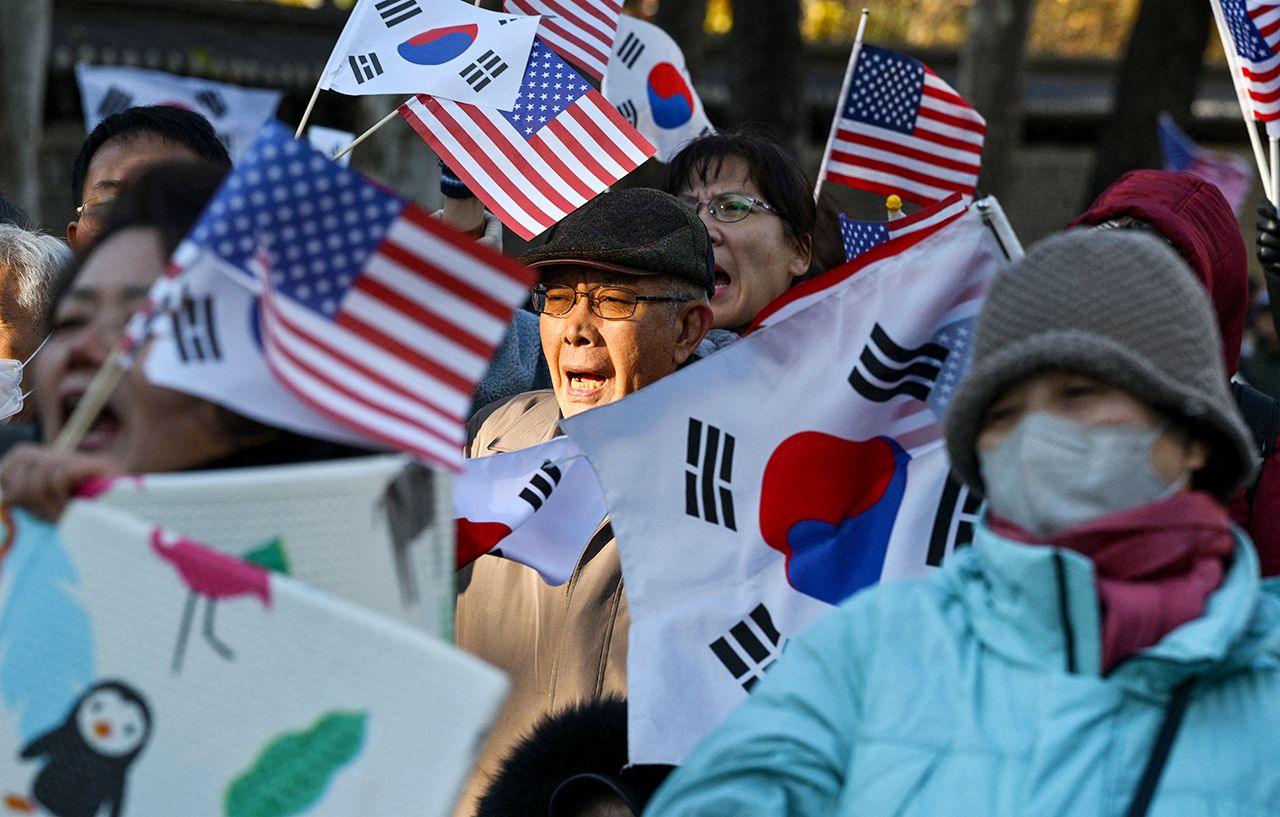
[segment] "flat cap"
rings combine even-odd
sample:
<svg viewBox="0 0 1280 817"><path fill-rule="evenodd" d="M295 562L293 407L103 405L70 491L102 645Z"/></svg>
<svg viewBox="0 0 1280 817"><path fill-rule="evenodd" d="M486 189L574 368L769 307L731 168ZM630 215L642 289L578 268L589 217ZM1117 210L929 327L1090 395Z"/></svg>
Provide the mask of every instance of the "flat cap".
<svg viewBox="0 0 1280 817"><path fill-rule="evenodd" d="M701 219L692 209L670 194L652 188L631 188L604 192L564 218L549 230L545 243L521 255L522 262L533 268L570 264L635 275L669 275L703 288L709 297L714 293L713 260L710 238Z"/></svg>

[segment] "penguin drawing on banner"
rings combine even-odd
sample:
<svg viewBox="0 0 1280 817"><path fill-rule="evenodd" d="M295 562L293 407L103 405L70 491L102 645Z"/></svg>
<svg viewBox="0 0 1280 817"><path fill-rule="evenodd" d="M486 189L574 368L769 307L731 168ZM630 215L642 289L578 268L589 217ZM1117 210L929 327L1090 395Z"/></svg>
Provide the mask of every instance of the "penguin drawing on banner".
<svg viewBox="0 0 1280 817"><path fill-rule="evenodd" d="M104 681L93 686L80 697L63 723L35 739L22 750L21 757L27 759L45 758L45 765L35 778L31 795L42 807L57 817L97 817L101 814L117 817L122 815L127 771L148 742L152 729L150 709L140 694L127 685L117 681Z"/></svg>

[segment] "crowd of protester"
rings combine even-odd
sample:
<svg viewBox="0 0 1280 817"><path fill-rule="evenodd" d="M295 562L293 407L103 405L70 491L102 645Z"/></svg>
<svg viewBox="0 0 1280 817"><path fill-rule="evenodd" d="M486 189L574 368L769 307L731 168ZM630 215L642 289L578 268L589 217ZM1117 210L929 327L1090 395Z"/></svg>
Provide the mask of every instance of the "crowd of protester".
<svg viewBox="0 0 1280 817"><path fill-rule="evenodd" d="M1280 777L1264 760L1280 728L1280 602L1262 577L1280 574L1279 343L1267 286L1250 284L1245 237L1218 189L1190 174L1138 170L1118 180L1066 230L1045 240L997 276L980 315L972 366L948 410L945 438L955 476L988 502L972 543L927 578L862 591L796 639L747 700L680 768L630 766L626 755L628 608L616 541L607 518L591 536L568 583L551 587L531 568L493 556L482 557L457 575L456 642L511 676L512 692L459 806L459 815L1020 814L1267 814L1280 809ZM820 219L809 180L788 150L760 132L742 131L701 136L667 164L659 187L606 191L561 221L520 258L540 276L478 389L467 434L470 458L520 450L558 436L557 420L618 400L737 341L768 303L835 262L815 258ZM262 424L203 399L154 385L134 365L75 452L50 446L144 297L232 165L207 122L187 110L146 106L109 116L89 134L73 170L73 210L64 245L0 198L0 358L31 361L22 378L31 403L4 428L0 481L4 502L53 520L87 479L130 472L185 471L326 460L368 453ZM501 248L502 226L444 166L441 219L489 246ZM1265 208L1259 223L1259 259L1267 276L1280 278L1280 225Z"/></svg>

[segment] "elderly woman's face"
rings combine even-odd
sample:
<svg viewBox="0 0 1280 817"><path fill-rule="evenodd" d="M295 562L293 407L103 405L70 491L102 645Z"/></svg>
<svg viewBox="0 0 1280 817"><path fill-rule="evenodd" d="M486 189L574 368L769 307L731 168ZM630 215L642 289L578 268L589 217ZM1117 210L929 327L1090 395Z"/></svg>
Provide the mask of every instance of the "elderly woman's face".
<svg viewBox="0 0 1280 817"><path fill-rule="evenodd" d="M54 308L52 332L47 346L33 362L34 392L39 420L46 442L55 438L118 340L128 320L161 273L166 261L157 232L148 228L132 228L113 235L93 249L73 283ZM218 422L217 408L207 401L150 384L143 374L144 359L141 355L117 388L78 450L112 457L130 472L183 470L233 452L234 444Z"/></svg>
<svg viewBox="0 0 1280 817"><path fill-rule="evenodd" d="M795 279L808 271L810 251L808 244L801 246L792 238L781 218L760 208L754 208L744 220L725 224L712 217L705 206L699 211L712 241L715 264L715 293L711 303L715 328L738 330L747 327L764 307L787 290ZM726 157L716 173L709 173L705 181L693 178L690 186L680 191L681 196L705 203L726 192L742 193L764 201L763 194L740 157Z"/></svg>
<svg viewBox="0 0 1280 817"><path fill-rule="evenodd" d="M1010 387L989 408L976 444L980 452L989 449L1009 436L1025 416L1034 412L1046 412L1085 425L1107 426L1112 425L1141 426L1154 431L1161 423L1160 415L1144 402L1126 391L1088 376L1067 372L1049 371L1037 374ZM1203 467L1207 461L1207 451L1200 441L1188 441L1183 434L1173 429L1165 429L1150 449L1152 472L1169 484Z"/></svg>

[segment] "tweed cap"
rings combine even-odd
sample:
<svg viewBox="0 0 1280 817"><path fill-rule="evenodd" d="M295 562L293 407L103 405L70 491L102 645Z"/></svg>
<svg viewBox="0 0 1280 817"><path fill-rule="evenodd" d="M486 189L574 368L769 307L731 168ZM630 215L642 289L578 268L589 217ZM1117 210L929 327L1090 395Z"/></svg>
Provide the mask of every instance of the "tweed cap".
<svg viewBox="0 0 1280 817"><path fill-rule="evenodd" d="M713 260L710 238L701 217L671 194L648 188L631 188L602 193L563 219L548 231L545 243L523 254L520 260L532 268L570 264L635 275L666 274L704 288L709 297L714 293Z"/></svg>
<svg viewBox="0 0 1280 817"><path fill-rule="evenodd" d="M1221 341L1209 299L1191 270L1172 248L1152 236L1134 231L1074 231L1054 235L1032 248L1023 259L1004 269L993 281L978 321L970 370L951 400L946 420L946 441L955 473L972 488L984 493L975 444L989 406L1010 386L1039 370L1062 369L1090 375L1126 390L1167 415L1188 424L1211 441L1210 461L1198 475L1197 484L1225 499L1244 484L1255 468L1257 456L1252 439L1231 395L1221 353Z"/></svg>

